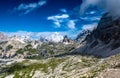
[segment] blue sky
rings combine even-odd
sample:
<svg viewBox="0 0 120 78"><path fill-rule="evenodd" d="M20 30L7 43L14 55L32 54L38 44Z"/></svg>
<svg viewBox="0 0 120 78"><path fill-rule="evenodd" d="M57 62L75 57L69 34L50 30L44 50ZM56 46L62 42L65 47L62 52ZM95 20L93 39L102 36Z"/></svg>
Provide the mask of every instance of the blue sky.
<svg viewBox="0 0 120 78"><path fill-rule="evenodd" d="M91 6L90 8L86 10L85 14L81 16L80 11L80 6L82 2L82 0L0 0L0 31L5 32L17 32L21 31L30 32L65 32L71 34L71 33L76 34L77 34L83 29L89 28L93 26L97 25L97 24L101 17L102 13L102 11L96 7Z"/></svg>

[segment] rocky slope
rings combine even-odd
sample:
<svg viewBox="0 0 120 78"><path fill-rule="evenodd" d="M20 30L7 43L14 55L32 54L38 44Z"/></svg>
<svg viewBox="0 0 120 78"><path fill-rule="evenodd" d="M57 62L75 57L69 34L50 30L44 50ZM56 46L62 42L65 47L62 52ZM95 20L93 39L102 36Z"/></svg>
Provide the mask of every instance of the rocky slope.
<svg viewBox="0 0 120 78"><path fill-rule="evenodd" d="M0 59L16 59L23 58L28 54L34 51L35 51L35 50L39 44L40 46L41 44L41 42L34 41L28 42L26 42L22 40L22 41L18 39L14 39L16 38L12 39L14 38L8 40L2 41L0 43ZM22 51L24 48L24 52Z"/></svg>
<svg viewBox="0 0 120 78"><path fill-rule="evenodd" d="M73 53L77 53L85 55L94 55L100 57L106 57L119 53L120 49L120 19L112 19L112 17L108 15L108 13L104 14L99 23L96 29L94 29L91 33L87 35L83 43L81 43L80 47L76 49Z"/></svg>
<svg viewBox="0 0 120 78"><path fill-rule="evenodd" d="M21 62L14 63L10 65L6 65L1 68L0 71L0 78L119 78L120 76L120 58L120 54L104 59L99 59L94 57L84 56L76 55L72 56L68 56L59 58L52 58L40 60L25 60Z"/></svg>
<svg viewBox="0 0 120 78"><path fill-rule="evenodd" d="M61 42L47 41L49 42L42 42L38 40L27 40L27 41L18 37L19 36L15 36L9 39L10 40L6 40L4 41L0 40L1 41L0 44L0 59L11 59L15 58L13 59L26 58L35 58L35 59L40 58L44 58L53 57L51 56L62 54L70 51L76 48L76 43L75 45L74 41L70 40L67 38ZM3 33L2 36L3 38Z"/></svg>
<svg viewBox="0 0 120 78"><path fill-rule="evenodd" d="M87 35L88 35L93 31L87 30L82 30L77 36L75 40L76 40L77 43L82 44L82 42L84 42Z"/></svg>

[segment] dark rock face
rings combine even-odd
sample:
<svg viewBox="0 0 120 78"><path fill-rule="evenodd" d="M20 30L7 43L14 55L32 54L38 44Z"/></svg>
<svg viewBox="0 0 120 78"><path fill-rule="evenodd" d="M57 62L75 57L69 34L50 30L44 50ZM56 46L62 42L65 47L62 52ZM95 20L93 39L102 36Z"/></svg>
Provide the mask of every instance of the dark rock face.
<svg viewBox="0 0 120 78"><path fill-rule="evenodd" d="M75 52L85 54L95 55L105 57L116 54L116 53L120 52L120 19L114 19L106 13L107 14L104 14L99 23L96 29L95 29L87 35L83 43L82 42L83 46L81 46L73 52Z"/></svg>
<svg viewBox="0 0 120 78"><path fill-rule="evenodd" d="M67 35L65 35L63 41L64 42L68 42L69 44L70 41Z"/></svg>
<svg viewBox="0 0 120 78"><path fill-rule="evenodd" d="M112 17L111 17L106 14L105 14L101 20L98 26L97 30L99 30L100 36L100 38L99 39L104 42L107 43L108 43L112 40L114 40L116 42L118 40L120 40L120 19L112 20Z"/></svg>
<svg viewBox="0 0 120 78"><path fill-rule="evenodd" d="M90 43L94 40L99 40L103 42L105 44L109 44L113 39L114 43L113 45L119 44L118 45L120 44L120 19L112 20L112 18L110 15L109 17L107 13L105 14L104 14L99 23L97 28L95 30L94 29L92 33L91 31L91 34L87 36L85 40L89 43ZM117 47L118 49L118 46Z"/></svg>

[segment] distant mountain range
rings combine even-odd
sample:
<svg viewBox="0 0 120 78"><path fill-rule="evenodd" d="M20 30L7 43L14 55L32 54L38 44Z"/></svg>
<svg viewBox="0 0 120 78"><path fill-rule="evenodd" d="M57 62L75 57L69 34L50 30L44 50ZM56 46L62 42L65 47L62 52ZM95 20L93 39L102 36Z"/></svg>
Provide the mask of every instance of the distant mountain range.
<svg viewBox="0 0 120 78"><path fill-rule="evenodd" d="M15 33L11 34L8 34L0 33L0 40L8 40L13 39L25 41L28 40L40 40L42 42L50 41L55 42L62 42L64 35L59 34L61 33L55 32L54 33L48 34L44 35L46 34L32 33L25 33L27 34L23 33L25 34L20 33L16 33L15 35Z"/></svg>

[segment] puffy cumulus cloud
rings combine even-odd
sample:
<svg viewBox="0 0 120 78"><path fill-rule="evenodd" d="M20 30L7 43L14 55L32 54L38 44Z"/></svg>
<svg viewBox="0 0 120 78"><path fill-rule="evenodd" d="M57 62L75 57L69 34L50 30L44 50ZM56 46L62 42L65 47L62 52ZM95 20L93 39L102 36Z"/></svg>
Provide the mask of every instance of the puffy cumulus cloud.
<svg viewBox="0 0 120 78"><path fill-rule="evenodd" d="M67 14L63 14L61 15L57 15L48 17L47 19L50 20L63 19L68 18L70 16Z"/></svg>
<svg viewBox="0 0 120 78"><path fill-rule="evenodd" d="M96 23L92 23L94 24L89 24L83 25L82 30L88 30L92 31L93 29L97 27L98 24Z"/></svg>
<svg viewBox="0 0 120 78"><path fill-rule="evenodd" d="M61 23L65 21L66 20L68 20L69 16L68 14L64 14L60 15L50 16L46 19L48 20L52 20L55 25L55 27L59 28L60 26L61 28Z"/></svg>
<svg viewBox="0 0 120 78"><path fill-rule="evenodd" d="M22 11L24 15L25 14L26 14L34 10L35 9L40 7L44 5L45 3L46 5L46 0L41 0L43 1L40 1L36 3L23 4L23 3L19 5L19 6L14 8L14 11Z"/></svg>
<svg viewBox="0 0 120 78"><path fill-rule="evenodd" d="M115 18L116 18L120 17L120 0L83 0L83 3L81 4L80 13L82 14L91 6L96 6L101 8L107 12L112 16Z"/></svg>
<svg viewBox="0 0 120 78"><path fill-rule="evenodd" d="M74 20L70 20L68 23L68 27L71 29L75 29L75 25L76 25Z"/></svg>
<svg viewBox="0 0 120 78"><path fill-rule="evenodd" d="M55 25L55 27L60 28L61 26L67 26L67 28L69 28L69 29L75 29L75 26L76 24L75 24L75 20L72 20L69 18L70 16L68 14L61 14L61 15L50 16L47 18L47 20L52 20ZM64 24L64 25L63 24ZM65 28L66 28L66 27Z"/></svg>

